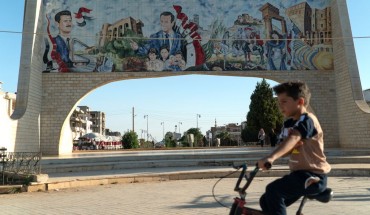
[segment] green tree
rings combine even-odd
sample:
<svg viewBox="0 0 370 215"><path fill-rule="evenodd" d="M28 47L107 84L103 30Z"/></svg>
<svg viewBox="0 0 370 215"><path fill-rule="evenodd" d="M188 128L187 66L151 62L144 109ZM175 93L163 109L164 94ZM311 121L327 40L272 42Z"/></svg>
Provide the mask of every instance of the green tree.
<svg viewBox="0 0 370 215"><path fill-rule="evenodd" d="M164 139L166 147L176 147L176 141L172 132L167 132L165 135L165 139Z"/></svg>
<svg viewBox="0 0 370 215"><path fill-rule="evenodd" d="M249 107L249 111L247 115L247 126L243 129L242 135L243 141L248 142L253 142L258 140L258 132L260 128L263 128L268 135L272 128L277 128L281 126L283 121L283 117L278 108L277 101L273 96L273 90L264 78L261 82L258 82L254 91L251 96L251 102Z"/></svg>
<svg viewBox="0 0 370 215"><path fill-rule="evenodd" d="M127 132L123 135L122 140L123 148L126 149L138 148L139 146L138 135L133 131L128 131L130 132Z"/></svg>
<svg viewBox="0 0 370 215"><path fill-rule="evenodd" d="M232 139L230 133L227 131L223 131L215 136L218 138L220 138L220 145L223 146L237 146L238 144L238 142L236 140Z"/></svg>
<svg viewBox="0 0 370 215"><path fill-rule="evenodd" d="M187 138L187 134L185 131L184 134L179 140L180 143L182 147L190 147L190 143L189 143Z"/></svg>

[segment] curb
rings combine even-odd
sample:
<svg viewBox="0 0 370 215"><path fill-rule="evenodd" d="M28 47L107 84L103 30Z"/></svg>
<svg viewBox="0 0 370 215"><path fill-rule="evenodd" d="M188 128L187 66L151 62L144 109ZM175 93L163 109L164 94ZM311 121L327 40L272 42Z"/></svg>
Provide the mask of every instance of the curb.
<svg viewBox="0 0 370 215"><path fill-rule="evenodd" d="M35 192L56 190L82 187L89 186L94 186L114 184L136 183L151 182L157 182L175 180L204 179L210 179L227 177L228 178L237 178L240 173L235 171L218 170L206 171L187 171L168 173L140 174L131 174L120 176L93 177L85 179L61 180L61 181L45 183L33 183L25 188L26 192ZM370 174L370 169L353 169L337 168L339 169L334 169L329 173L329 177L368 177ZM289 173L289 170L285 169L277 169L272 171L259 172L257 177L280 177Z"/></svg>

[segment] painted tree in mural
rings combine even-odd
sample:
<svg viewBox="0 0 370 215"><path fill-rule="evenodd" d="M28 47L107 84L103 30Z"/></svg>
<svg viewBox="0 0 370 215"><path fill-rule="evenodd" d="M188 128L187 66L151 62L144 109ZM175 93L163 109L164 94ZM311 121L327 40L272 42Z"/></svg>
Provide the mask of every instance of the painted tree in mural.
<svg viewBox="0 0 370 215"><path fill-rule="evenodd" d="M273 129L280 128L283 121L283 117L278 108L277 102L273 95L272 89L265 79L260 82L258 82L254 91L251 96L251 102L249 107L249 111L247 115L247 126L243 129L242 133L242 137L243 141L247 142L256 141L257 139L259 129L263 128L267 134Z"/></svg>

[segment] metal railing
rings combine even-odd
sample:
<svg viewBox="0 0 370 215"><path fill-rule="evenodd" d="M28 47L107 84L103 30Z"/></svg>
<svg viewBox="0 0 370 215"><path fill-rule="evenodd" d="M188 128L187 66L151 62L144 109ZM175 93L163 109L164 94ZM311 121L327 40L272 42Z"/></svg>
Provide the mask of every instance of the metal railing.
<svg viewBox="0 0 370 215"><path fill-rule="evenodd" d="M4 184L5 179L4 181L5 174L9 173L17 175L33 175L40 174L41 172L41 166L40 164L42 155L41 152L6 152L6 148L0 148L0 166L2 174L2 180Z"/></svg>

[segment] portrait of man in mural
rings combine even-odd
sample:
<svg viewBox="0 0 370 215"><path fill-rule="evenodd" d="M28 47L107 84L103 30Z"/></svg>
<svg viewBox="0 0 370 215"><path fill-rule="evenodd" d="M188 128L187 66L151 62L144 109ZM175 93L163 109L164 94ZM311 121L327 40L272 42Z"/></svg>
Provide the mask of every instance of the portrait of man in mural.
<svg viewBox="0 0 370 215"><path fill-rule="evenodd" d="M54 38L56 45L56 50L59 54L64 63L69 67L73 67L73 63L70 58L71 41L72 21L72 16L70 11L66 10L58 12L55 16L55 21L59 30L59 34L55 37Z"/></svg>
<svg viewBox="0 0 370 215"><path fill-rule="evenodd" d="M170 12L167 11L160 14L160 24L162 29L156 33L150 35L150 39L142 46L139 46L136 42L132 41L131 43L131 47L137 54L142 56L146 56L151 48L155 48L158 54L162 46L166 45L165 46L169 47L169 54L174 56L176 52L181 51L182 43L182 37L179 33L175 32L173 28L175 24L175 16Z"/></svg>
<svg viewBox="0 0 370 215"><path fill-rule="evenodd" d="M47 65L46 72L49 72L56 69L60 72L68 72L69 68L73 67L73 63L70 57L70 49L72 25L72 16L70 11L66 10L63 10L54 15L54 19L58 29L58 36L53 37L50 32L50 21L47 16L47 33L50 41L52 45L50 48L49 40L45 39L45 44L46 46L43 58L44 63ZM48 56L50 49L51 48L51 61ZM56 65L53 64L55 61Z"/></svg>

